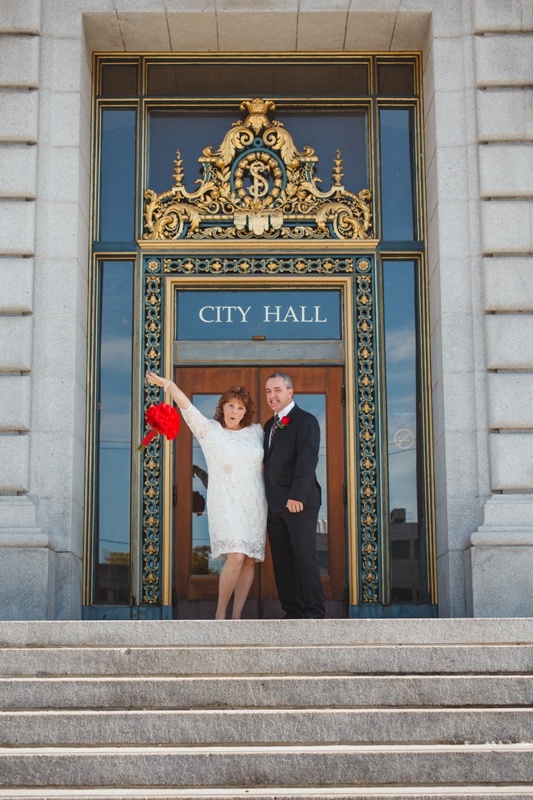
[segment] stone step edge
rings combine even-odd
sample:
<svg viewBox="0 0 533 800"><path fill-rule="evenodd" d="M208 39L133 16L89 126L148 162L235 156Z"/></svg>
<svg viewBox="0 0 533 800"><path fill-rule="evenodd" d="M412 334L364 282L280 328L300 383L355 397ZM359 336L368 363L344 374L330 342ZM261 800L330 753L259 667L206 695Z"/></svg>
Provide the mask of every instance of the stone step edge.
<svg viewBox="0 0 533 800"><path fill-rule="evenodd" d="M62 644L123 644L142 643L150 647L168 644L196 644L203 646L226 644L237 646L254 643L273 643L290 646L299 642L303 644L390 644L424 643L428 644L477 643L533 643L533 618L509 618L455 619L436 619L360 620L245 620L224 622L209 620L192 621L184 620L134 621L127 620L85 621L66 620L46 621L0 621L0 646L34 646Z"/></svg>
<svg viewBox="0 0 533 800"><path fill-rule="evenodd" d="M97 717L115 717L122 716L139 717L143 715L152 717L167 716L200 717L198 716L244 717L260 715L266 718L273 715L301 716L306 714L320 716L347 714L354 717L364 715L396 716L403 715L417 716L426 715L430 717L445 714L451 717L468 715L473 717L483 714L500 714L533 715L533 707L529 702L521 705L502 705L490 706L478 705L474 707L437 705L425 706L400 705L396 706L345 706L339 705L325 706L283 706L197 707L154 707L132 708L128 707L106 708L99 707L93 708L1 708L0 713L0 720L15 717L26 717L30 718L43 717L53 718L58 717L84 718L88 716Z"/></svg>
<svg viewBox="0 0 533 800"><path fill-rule="evenodd" d="M240 800L244 798L251 800L324 800L350 800L350 798L387 798L391 800L404 797L413 800L428 800L433 797L442 800L471 800L484 797L488 800L511 800L522 797L533 797L533 787L529 785L481 785L473 786L451 785L406 787L408 786L384 787L366 786L331 788L320 787L259 789L218 789L214 788L193 790L189 789L131 789L127 787L101 787L94 789L0 789L0 800L164 800L172 798L179 800Z"/></svg>
<svg viewBox="0 0 533 800"><path fill-rule="evenodd" d="M180 753L191 755L242 755L247 756L273 753L298 754L309 754L392 753L462 753L469 752L478 753L493 752L500 753L529 752L533 754L533 742L494 742L481 743L441 744L434 743L392 744L352 744L348 743L338 744L327 743L305 744L214 744L202 745L194 744L172 745L147 744L141 745L49 745L24 747L0 746L0 759L8 757L16 758L35 755L55 757L76 755L81 757L88 756L112 755L116 757L120 755L130 756L143 755L173 755Z"/></svg>

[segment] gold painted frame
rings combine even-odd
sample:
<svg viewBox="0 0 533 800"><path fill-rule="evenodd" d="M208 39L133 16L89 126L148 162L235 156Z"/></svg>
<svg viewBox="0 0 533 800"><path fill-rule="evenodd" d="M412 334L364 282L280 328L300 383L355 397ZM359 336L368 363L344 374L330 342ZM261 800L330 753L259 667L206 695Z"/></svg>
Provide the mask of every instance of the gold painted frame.
<svg viewBox="0 0 533 800"><path fill-rule="evenodd" d="M164 339L162 360L166 377L172 375L175 364L174 353L176 322L176 293L181 290L214 288L219 289L228 288L235 289L274 288L297 289L302 287L302 279L297 275L268 277L258 276L243 277L223 276L169 276L165 278L164 295ZM345 383L346 391L345 414L346 484L356 486L356 463L354 370L353 281L352 276L324 275L305 278L305 288L340 289L342 298L342 336L345 346ZM162 467L163 471L162 518L162 603L170 605L172 598L172 569L173 565L172 550L173 541L172 518L172 488L173 482L172 443L165 440L163 446ZM348 493L346 512L348 555L348 581L356 598L359 593L357 503Z"/></svg>

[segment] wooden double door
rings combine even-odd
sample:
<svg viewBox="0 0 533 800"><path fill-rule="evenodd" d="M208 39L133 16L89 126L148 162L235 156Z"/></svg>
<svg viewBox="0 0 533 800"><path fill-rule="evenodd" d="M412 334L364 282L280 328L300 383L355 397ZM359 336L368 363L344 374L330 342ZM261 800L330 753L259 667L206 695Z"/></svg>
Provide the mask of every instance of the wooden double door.
<svg viewBox="0 0 533 800"><path fill-rule="evenodd" d="M343 367L296 367L289 370L294 385L294 398L298 405L315 414L321 426L321 443L317 476L322 488L322 503L317 526L317 546L328 617L345 617L346 575L346 540L344 438ZM206 464L199 443L184 423L176 441L174 471L175 486L174 541L175 587L174 614L177 619L213 619L218 589L218 577L224 561L211 558L206 503L208 479ZM256 421L262 424L273 414L266 401L265 384L273 369L260 367L225 367L178 367L175 372L176 383L206 417L212 418L220 395L232 385L245 385L253 397L256 409ZM277 595L268 541L265 562L256 565L254 582L243 614L245 618L279 618L282 614Z"/></svg>

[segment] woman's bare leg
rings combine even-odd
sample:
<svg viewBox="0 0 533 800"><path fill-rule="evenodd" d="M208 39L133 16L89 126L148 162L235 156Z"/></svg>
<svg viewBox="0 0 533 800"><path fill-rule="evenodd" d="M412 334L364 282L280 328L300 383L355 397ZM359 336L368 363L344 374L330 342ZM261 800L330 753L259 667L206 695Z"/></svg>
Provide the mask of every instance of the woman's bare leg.
<svg viewBox="0 0 533 800"><path fill-rule="evenodd" d="M255 559L245 556L235 587L235 591L232 614L232 619L240 619L244 605L254 579L254 573Z"/></svg>
<svg viewBox="0 0 533 800"><path fill-rule="evenodd" d="M246 556L240 553L229 553L226 558L226 561L220 574L219 583L218 601L215 619L220 620L226 618L226 611L229 601L234 590L244 561Z"/></svg>

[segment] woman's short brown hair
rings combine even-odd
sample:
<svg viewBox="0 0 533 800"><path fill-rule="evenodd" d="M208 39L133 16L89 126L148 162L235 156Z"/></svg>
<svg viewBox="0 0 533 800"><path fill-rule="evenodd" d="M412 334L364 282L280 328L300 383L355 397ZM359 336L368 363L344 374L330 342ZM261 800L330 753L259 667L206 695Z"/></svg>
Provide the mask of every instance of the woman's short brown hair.
<svg viewBox="0 0 533 800"><path fill-rule="evenodd" d="M254 421L255 406L251 396L245 387L239 385L231 387L223 393L218 402L214 417L215 421L218 421L224 428L224 417L223 406L233 399L237 399L245 406L246 410L240 425L243 428L250 426Z"/></svg>

